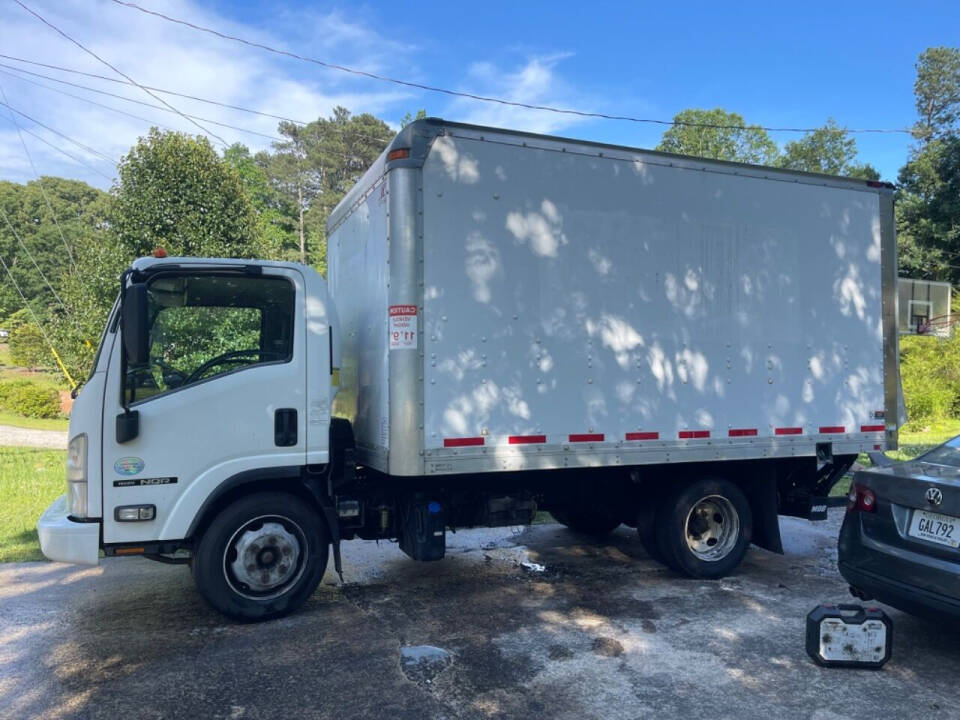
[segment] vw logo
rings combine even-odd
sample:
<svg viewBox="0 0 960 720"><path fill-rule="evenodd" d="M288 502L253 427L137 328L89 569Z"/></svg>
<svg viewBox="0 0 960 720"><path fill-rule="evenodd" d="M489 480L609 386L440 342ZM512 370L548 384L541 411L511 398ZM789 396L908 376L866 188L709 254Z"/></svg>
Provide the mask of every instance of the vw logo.
<svg viewBox="0 0 960 720"><path fill-rule="evenodd" d="M933 505L940 505L942 501L942 492L937 487L931 487L927 489L925 496L927 502Z"/></svg>

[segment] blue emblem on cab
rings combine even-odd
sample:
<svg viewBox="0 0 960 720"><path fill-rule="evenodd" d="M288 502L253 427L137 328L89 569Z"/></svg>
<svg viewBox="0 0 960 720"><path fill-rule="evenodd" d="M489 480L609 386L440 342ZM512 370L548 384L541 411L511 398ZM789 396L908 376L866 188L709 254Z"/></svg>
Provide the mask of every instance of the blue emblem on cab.
<svg viewBox="0 0 960 720"><path fill-rule="evenodd" d="M136 475L144 469L145 465L144 461L140 458L136 457L125 457L117 460L114 464L114 469L117 474L127 476L131 476Z"/></svg>

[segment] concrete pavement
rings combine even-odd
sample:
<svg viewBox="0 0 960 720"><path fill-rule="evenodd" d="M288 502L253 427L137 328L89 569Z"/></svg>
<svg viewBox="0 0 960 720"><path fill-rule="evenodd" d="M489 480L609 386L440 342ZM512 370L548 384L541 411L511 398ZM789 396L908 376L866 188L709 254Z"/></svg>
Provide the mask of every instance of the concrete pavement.
<svg viewBox="0 0 960 720"><path fill-rule="evenodd" d="M108 559L97 569L42 563L0 565L0 717L103 718L575 718L856 718L947 716L960 712L960 633L891 611L895 625L894 657L882 672L819 669L809 661L803 647L804 616L817 602L851 600L835 568L835 540L842 512L835 509L823 524L783 519L785 556L752 548L738 575L709 583L681 578L648 558L631 530L623 527L602 544L553 525L516 529L462 531L448 537L448 558L433 564L413 563L393 543L345 542L346 586L330 574L304 609L289 618L257 625L235 625L209 610L195 592L187 569L138 559Z"/></svg>

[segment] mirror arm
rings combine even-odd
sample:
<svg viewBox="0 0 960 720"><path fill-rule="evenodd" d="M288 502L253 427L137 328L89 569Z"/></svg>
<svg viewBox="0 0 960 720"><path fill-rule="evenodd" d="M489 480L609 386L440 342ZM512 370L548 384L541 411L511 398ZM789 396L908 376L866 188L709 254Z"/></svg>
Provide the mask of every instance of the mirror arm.
<svg viewBox="0 0 960 720"><path fill-rule="evenodd" d="M116 416L116 440L120 445L136 438L139 434L139 411L130 409L130 404L135 398L135 383L130 390L130 396L129 401L127 396L128 380L128 357L126 345L123 339L123 304L126 297L127 281L133 271L129 269L122 274L120 282L121 287L120 292L121 304L119 310L119 315L121 322L121 336L120 341L121 363L120 372L122 413Z"/></svg>

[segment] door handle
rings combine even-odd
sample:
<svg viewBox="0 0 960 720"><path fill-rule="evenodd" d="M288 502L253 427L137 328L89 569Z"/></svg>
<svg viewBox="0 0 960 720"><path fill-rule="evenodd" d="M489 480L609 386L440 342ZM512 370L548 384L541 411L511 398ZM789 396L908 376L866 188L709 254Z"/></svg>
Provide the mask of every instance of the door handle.
<svg viewBox="0 0 960 720"><path fill-rule="evenodd" d="M297 443L297 410L293 408L280 408L275 411L275 445L281 447L295 446Z"/></svg>

